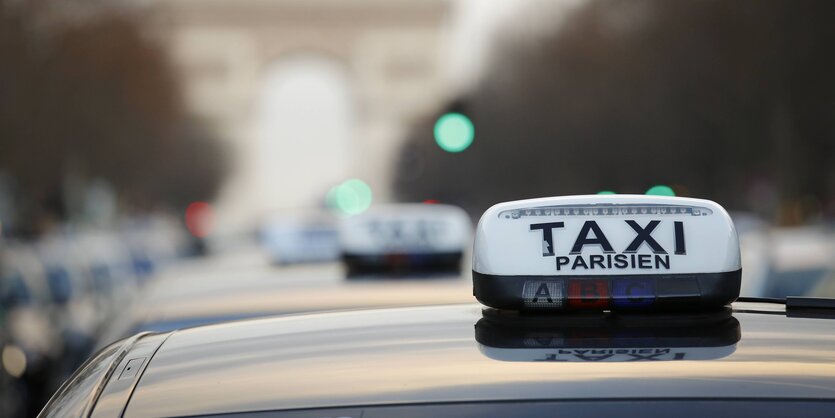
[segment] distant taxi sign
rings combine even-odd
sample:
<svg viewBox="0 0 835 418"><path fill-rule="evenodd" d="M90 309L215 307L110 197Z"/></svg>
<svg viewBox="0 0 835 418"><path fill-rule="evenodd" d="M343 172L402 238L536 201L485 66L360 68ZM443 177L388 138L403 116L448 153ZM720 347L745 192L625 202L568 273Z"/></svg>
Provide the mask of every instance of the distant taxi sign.
<svg viewBox="0 0 835 418"><path fill-rule="evenodd" d="M740 255L737 235L728 213L715 202L700 199L639 195L591 195L544 198L501 203L487 210L479 222L474 243L473 264L474 295L484 304L496 308L523 310L638 310L711 308L725 305L738 298L741 279Z"/></svg>
<svg viewBox="0 0 835 418"><path fill-rule="evenodd" d="M469 217L462 209L455 206L443 204L392 204L373 207L363 214L345 219L340 223L340 244L343 260L348 267L349 273L388 272L395 270L400 272L427 271L459 271L461 258L471 239L472 233L472 225Z"/></svg>

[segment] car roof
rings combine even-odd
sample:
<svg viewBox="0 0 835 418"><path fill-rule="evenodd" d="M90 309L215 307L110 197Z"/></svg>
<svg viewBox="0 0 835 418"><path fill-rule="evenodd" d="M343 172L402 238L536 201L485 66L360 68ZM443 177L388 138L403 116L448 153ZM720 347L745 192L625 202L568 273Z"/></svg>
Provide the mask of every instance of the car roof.
<svg viewBox="0 0 835 418"><path fill-rule="evenodd" d="M352 309L434 305L473 302L471 282L459 276L413 277L402 277L394 279L383 279L376 277L347 280L338 264L326 264L315 266L294 266L282 268L278 274L268 264L233 275L224 270L212 275L175 275L160 277L146 290L142 305L135 306L132 311L115 322L104 339L108 342L141 331L165 332L180 328L263 316Z"/></svg>
<svg viewBox="0 0 835 418"><path fill-rule="evenodd" d="M477 323L487 317L481 306L474 304L310 314L243 321L195 328L169 333L140 376L125 411L125 418L185 416L254 411L347 406L499 400L681 398L835 399L835 320L786 317L782 305L735 303L731 320L738 325L736 333L716 332L736 337L718 347L718 355L704 361L692 360L629 362L573 362L519 361L497 358L485 351L485 345L476 341ZM698 343L684 331L685 340ZM712 340L706 348L723 344ZM659 345L666 345L669 340L658 339Z"/></svg>

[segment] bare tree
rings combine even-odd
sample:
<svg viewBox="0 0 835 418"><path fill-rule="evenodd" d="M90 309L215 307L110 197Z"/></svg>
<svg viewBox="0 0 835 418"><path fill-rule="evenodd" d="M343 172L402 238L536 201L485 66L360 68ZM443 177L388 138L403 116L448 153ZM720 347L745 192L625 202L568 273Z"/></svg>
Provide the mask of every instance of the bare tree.
<svg viewBox="0 0 835 418"><path fill-rule="evenodd" d="M219 185L226 168L219 142L189 116L181 101L180 89L163 49L141 33L141 16L124 9L109 8L97 3L84 3L91 12L82 17L61 15L71 9L63 2L20 2L1 0L0 6L0 170L13 180L21 227L30 230L44 217L63 219L74 214L71 202L77 200L78 187L67 187L68 183L82 186L93 179L109 183L123 205L180 206L189 199L210 199Z"/></svg>
<svg viewBox="0 0 835 418"><path fill-rule="evenodd" d="M679 193L716 199L732 208L756 211L786 223L797 223L835 203L835 114L835 56L828 51L835 40L835 3L824 0L748 0L730 2L719 0L593 0L576 9L563 25L534 43L520 44L512 38L503 42L482 84L464 99L464 108L476 125L476 138L471 148L460 154L447 154L436 147L432 138L433 116L412 128L393 187L402 199L413 200L433 197L461 204L477 212L500 200L548 195L595 192L602 189L641 193L654 183L672 184ZM407 167L424 167L419 177Z"/></svg>

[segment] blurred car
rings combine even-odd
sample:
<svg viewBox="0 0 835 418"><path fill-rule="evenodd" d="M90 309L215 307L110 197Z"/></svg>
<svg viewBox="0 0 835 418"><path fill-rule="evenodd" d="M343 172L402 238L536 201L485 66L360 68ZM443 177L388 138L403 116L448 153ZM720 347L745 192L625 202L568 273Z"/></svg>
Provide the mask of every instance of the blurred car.
<svg viewBox="0 0 835 418"><path fill-rule="evenodd" d="M807 295L811 296L826 284L827 278L831 277L835 270L835 234L822 228L812 227L798 227L794 228L779 228L769 232L768 241L770 247L769 268L765 281L764 297L779 297Z"/></svg>
<svg viewBox="0 0 835 418"><path fill-rule="evenodd" d="M123 309L132 303L141 282L137 277L132 257L129 249L118 235L109 231L97 229L87 229L74 235L73 240L81 250L95 290L109 306L105 308L105 312L112 312Z"/></svg>
<svg viewBox="0 0 835 418"><path fill-rule="evenodd" d="M5 358L4 369L14 380L13 386L19 391L22 404L29 408L28 414L31 415L47 400L49 395L57 388L54 369L59 367L64 351L61 326L58 322L63 312L51 296L46 272L38 257L36 250L29 244L5 241L0 248L0 302L4 315L4 353L12 358Z"/></svg>
<svg viewBox="0 0 835 418"><path fill-rule="evenodd" d="M304 219L292 216L277 216L265 222L261 230L261 243L268 251L274 263L281 265L286 265L304 263L331 262L339 259L338 230L334 222L326 218L312 219Z"/></svg>
<svg viewBox="0 0 835 418"><path fill-rule="evenodd" d="M740 244L742 267L742 278L740 294L755 297L765 297L768 291L768 280L771 269L772 249L771 241L769 237L771 226L754 214L743 212L730 212L739 238Z"/></svg>
<svg viewBox="0 0 835 418"><path fill-rule="evenodd" d="M640 314L618 316L617 321L605 314L580 316L508 318L475 304L314 314L227 323L160 334L141 334L105 347L69 380L42 411L41 418L76 416L109 417L345 417L530 417L551 416L702 417L707 416L830 417L835 406L835 371L833 367L835 319L804 319L805 309L791 305L736 302L731 310L659 316Z"/></svg>
<svg viewBox="0 0 835 418"><path fill-rule="evenodd" d="M127 220L119 231L92 229L79 230L68 226L57 227L34 242L0 242L0 307L3 313L3 333L4 348L12 357L12 371L4 375L13 381L8 393L18 393L16 401L0 400L18 409L29 409L12 416L34 415L58 386L90 355L104 328L123 310L129 310L143 280L177 256L177 245L170 224L157 218Z"/></svg>
<svg viewBox="0 0 835 418"><path fill-rule="evenodd" d="M107 309L111 308L96 291L88 267L85 263L82 251L67 235L53 234L44 237L33 245L43 266L53 311L52 326L56 328L60 334L63 348L59 364L54 367L53 372L58 380L62 380L78 367L91 352L102 325L109 317Z"/></svg>
<svg viewBox="0 0 835 418"><path fill-rule="evenodd" d="M470 244L472 224L466 212L456 206L441 204L393 204L374 207L361 214L344 219L340 226L340 239L341 257L350 278L371 274L402 274L436 272L460 272L462 256Z"/></svg>
<svg viewBox="0 0 835 418"><path fill-rule="evenodd" d="M6 318L3 305L0 305L0 411L3 411L6 416L22 416L25 414L23 401L24 402L26 398L25 391L25 386L20 378L25 371L26 361L25 354L20 347L12 343L7 335Z"/></svg>
<svg viewBox="0 0 835 418"><path fill-rule="evenodd" d="M747 296L780 298L788 296L834 296L826 289L835 287L835 283L829 283L835 274L835 260L832 256L835 252L835 235L831 230L818 226L794 227L773 227L751 213L732 212L731 215L738 233L742 253L743 279L740 293Z"/></svg>

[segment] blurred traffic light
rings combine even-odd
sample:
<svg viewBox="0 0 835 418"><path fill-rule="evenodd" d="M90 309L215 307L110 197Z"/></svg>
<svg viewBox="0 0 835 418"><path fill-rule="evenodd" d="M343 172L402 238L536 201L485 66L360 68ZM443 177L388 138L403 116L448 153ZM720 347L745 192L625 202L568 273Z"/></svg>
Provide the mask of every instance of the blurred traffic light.
<svg viewBox="0 0 835 418"><path fill-rule="evenodd" d="M370 186L361 180L357 179L349 179L338 185L333 187L328 193L326 200L327 206L332 210L343 215L356 215L362 213L370 207L373 199L373 194Z"/></svg>
<svg viewBox="0 0 835 418"><path fill-rule="evenodd" d="M439 117L434 126L434 137L439 147L445 151L453 153L461 152L467 149L473 142L475 131L474 126L470 118L462 113L454 112L448 112Z"/></svg>
<svg viewBox="0 0 835 418"><path fill-rule="evenodd" d="M655 185L646 191L645 195L668 196L674 196L676 195L672 188L668 186L664 185Z"/></svg>

